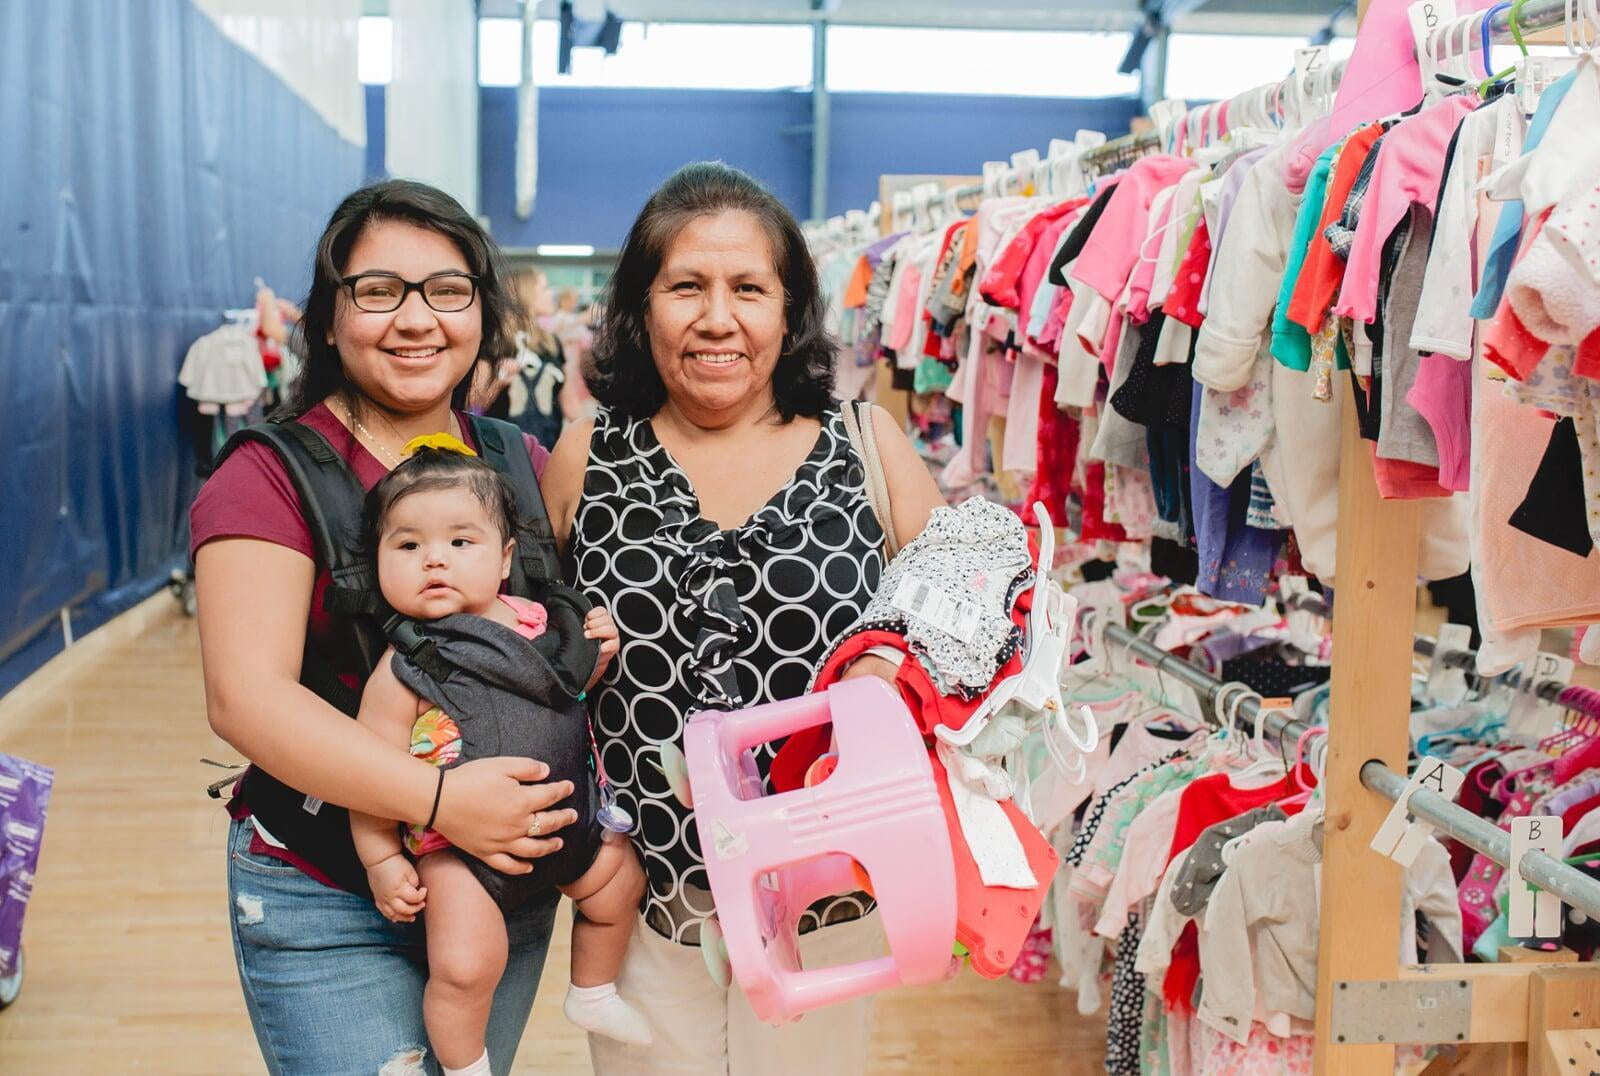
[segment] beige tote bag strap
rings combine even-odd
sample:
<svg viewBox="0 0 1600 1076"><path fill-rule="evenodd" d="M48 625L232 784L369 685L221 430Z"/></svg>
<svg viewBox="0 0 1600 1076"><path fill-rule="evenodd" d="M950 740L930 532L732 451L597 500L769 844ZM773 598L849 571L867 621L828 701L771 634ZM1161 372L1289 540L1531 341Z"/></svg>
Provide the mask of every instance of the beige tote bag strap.
<svg viewBox="0 0 1600 1076"><path fill-rule="evenodd" d="M863 462L867 497L885 537L884 550L886 560L892 559L900 549L894 527L888 485L878 450L872 418L871 405L854 400L842 402L842 413L847 434L852 445Z"/></svg>

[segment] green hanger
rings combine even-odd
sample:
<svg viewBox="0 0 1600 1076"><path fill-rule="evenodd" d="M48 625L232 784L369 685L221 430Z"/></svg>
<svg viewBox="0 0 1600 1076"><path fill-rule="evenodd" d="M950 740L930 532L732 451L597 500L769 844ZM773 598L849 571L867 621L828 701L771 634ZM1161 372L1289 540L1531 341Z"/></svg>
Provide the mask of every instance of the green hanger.
<svg viewBox="0 0 1600 1076"><path fill-rule="evenodd" d="M1509 26L1515 43L1524 57L1529 55L1520 23L1521 9L1528 0L1513 0L1508 17ZM1516 65L1490 76L1479 85L1478 94L1482 98L1494 83L1516 74Z"/></svg>

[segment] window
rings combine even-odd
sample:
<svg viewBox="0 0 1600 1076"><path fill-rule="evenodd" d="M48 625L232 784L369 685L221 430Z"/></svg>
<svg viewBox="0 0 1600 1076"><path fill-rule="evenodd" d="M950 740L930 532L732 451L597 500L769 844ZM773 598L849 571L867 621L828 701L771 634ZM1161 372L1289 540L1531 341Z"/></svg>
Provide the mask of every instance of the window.
<svg viewBox="0 0 1600 1076"><path fill-rule="evenodd" d="M558 76L559 22L542 18L536 23L533 48L539 85L725 89L810 89L812 33L808 26L629 22L624 25L618 52L610 57L599 49L574 49L571 74ZM515 86L521 79L521 20L488 17L480 21L479 74L482 85Z"/></svg>
<svg viewBox="0 0 1600 1076"><path fill-rule="evenodd" d="M1294 50L1307 45L1304 36L1281 36L1174 33L1169 38L1166 96L1195 101L1219 100L1289 76L1294 68ZM1347 59L1353 51L1354 39L1337 37L1330 45L1330 60Z"/></svg>
<svg viewBox="0 0 1600 1076"><path fill-rule="evenodd" d="M1097 97L1137 94L1138 77L1116 73L1128 42L1128 34L1051 31L1011 31L885 27L831 26L828 31L828 89L838 92L985 94L1043 97Z"/></svg>
<svg viewBox="0 0 1600 1076"><path fill-rule="evenodd" d="M360 17L358 24L358 79L364 85L386 85L391 81L393 62L393 40L392 21L387 17Z"/></svg>

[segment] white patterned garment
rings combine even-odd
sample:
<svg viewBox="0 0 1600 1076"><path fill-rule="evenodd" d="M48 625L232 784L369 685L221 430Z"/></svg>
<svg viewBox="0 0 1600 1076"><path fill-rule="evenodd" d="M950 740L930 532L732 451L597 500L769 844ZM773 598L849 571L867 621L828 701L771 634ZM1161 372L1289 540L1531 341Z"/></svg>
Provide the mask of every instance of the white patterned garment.
<svg viewBox="0 0 1600 1076"><path fill-rule="evenodd" d="M882 575L882 583L858 622L834 641L829 653L848 637L870 629L903 634L911 652L920 659L939 693L972 699L988 689L999 669L1021 646L1022 634L1010 617L1017 595L1033 582L1032 557L1023 523L1012 510L980 497L971 497L955 508L935 508L922 532L902 549Z"/></svg>
<svg viewBox="0 0 1600 1076"><path fill-rule="evenodd" d="M882 576L882 532L864 491L864 469L848 442L839 410L825 411L816 445L790 480L746 523L726 532L704 518L689 478L657 440L650 423L599 412L569 550L579 591L610 610L620 630L621 650L590 699L606 777L640 825L634 836L648 875L644 918L656 932L685 944L699 944L700 925L714 911L691 811L680 804L655 764L661 743L682 747L683 722L696 710L740 708L803 695L819 658L865 609ZM801 931L860 917L871 905L863 894L822 901L802 918ZM766 744L754 753L765 778L775 746Z"/></svg>

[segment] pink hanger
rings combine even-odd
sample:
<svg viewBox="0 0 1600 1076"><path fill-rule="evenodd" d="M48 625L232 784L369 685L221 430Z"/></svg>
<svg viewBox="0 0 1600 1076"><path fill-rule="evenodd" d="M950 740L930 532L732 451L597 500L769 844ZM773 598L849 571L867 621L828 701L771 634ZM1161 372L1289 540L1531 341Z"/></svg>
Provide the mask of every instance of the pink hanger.
<svg viewBox="0 0 1600 1076"><path fill-rule="evenodd" d="M1294 783L1302 791L1278 801L1281 806L1304 805L1310 801L1315 785L1307 783L1302 776L1308 767L1304 766L1304 750L1308 740L1314 737L1326 737L1327 729L1321 725L1305 729L1297 740L1294 765L1290 771Z"/></svg>

